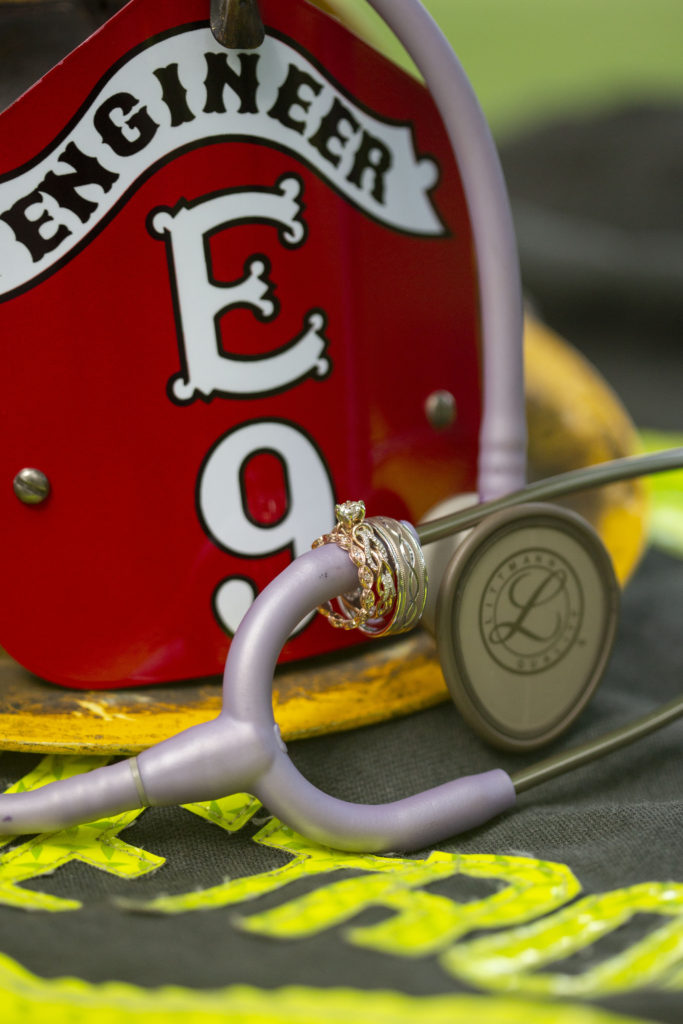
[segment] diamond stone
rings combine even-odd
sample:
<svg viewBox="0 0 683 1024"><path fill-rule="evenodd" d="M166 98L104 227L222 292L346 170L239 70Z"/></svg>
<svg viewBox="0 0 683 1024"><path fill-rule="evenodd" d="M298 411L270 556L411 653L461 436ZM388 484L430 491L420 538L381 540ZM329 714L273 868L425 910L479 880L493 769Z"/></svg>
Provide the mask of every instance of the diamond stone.
<svg viewBox="0 0 683 1024"><path fill-rule="evenodd" d="M374 581L373 573L369 567L365 566L359 570L359 579L361 583L365 587L371 587Z"/></svg>
<svg viewBox="0 0 683 1024"><path fill-rule="evenodd" d="M361 499L356 501L347 501L341 504L335 505L335 514L338 523L344 527L349 528L360 523L364 520L366 511L364 503Z"/></svg>

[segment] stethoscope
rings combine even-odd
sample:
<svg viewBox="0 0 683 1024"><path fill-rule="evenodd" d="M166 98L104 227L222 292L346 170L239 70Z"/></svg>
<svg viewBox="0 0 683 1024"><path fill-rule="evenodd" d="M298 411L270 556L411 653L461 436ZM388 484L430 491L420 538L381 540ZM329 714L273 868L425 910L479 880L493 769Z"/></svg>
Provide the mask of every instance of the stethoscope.
<svg viewBox="0 0 683 1024"><path fill-rule="evenodd" d="M548 502L564 495L618 481L683 466L683 448L582 469L520 488L518 451L524 431L512 388L499 388L498 375L485 371L485 387L500 390L502 407L483 426L479 503L415 526L386 517L367 517L362 501L337 505L337 524L265 588L244 617L231 643L224 671L222 713L214 720L191 728L133 757L32 791L0 795L0 834L43 833L140 807L207 801L243 791L255 795L276 817L314 841L341 849L374 852L420 849L482 824L514 805L517 793L638 739L683 714L683 697L614 732L513 774L497 769L457 779L408 798L380 805L351 804L323 793L304 778L291 761L272 712L272 682L281 647L304 617L318 607L338 629L357 628L372 636L390 636L415 627L428 606L444 676L460 713L487 740L505 749L532 750L563 732L589 700L606 666L616 630L619 590L609 557L595 531L577 515ZM451 50L418 0L370 0L422 66L440 107L462 92L462 72ZM516 332L522 319L518 278L498 280L511 259L509 250L495 245L503 234L509 247L509 210L492 210L489 226L472 214L478 253L494 251L491 261L479 259L481 301L495 293L483 333ZM428 546L447 537L457 542L446 566L438 557L429 570ZM487 137L477 122L472 148L488 167ZM519 369L515 346L503 346L511 374ZM464 105L468 117L476 106L468 85ZM437 593L429 607L428 592Z"/></svg>

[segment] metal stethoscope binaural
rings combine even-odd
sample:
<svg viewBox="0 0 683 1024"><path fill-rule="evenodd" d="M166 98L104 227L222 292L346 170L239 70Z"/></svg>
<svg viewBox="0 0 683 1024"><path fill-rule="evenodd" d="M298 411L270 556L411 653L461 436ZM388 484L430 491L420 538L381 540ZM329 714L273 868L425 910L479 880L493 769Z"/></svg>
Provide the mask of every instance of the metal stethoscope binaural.
<svg viewBox="0 0 683 1024"><path fill-rule="evenodd" d="M217 719L191 728L133 757L29 792L0 795L0 834L12 835L51 831L140 807L212 800L237 792L250 792L289 826L320 843L350 851L416 850L477 826L512 806L519 792L636 740L683 714L682 697L623 728L511 775L500 769L461 778L395 802L378 805L352 804L322 793L299 773L287 753L272 712L272 680L281 648L301 620L318 606L336 626L384 636L414 627L428 603L442 668L454 701L467 721L489 741L506 749L531 750L560 734L587 703L605 669L616 631L619 590L609 557L596 533L578 515L547 503L569 493L683 466L683 448L648 456L626 458L522 487L524 438L522 396L521 379L521 344L500 339L521 333L521 299L510 217L495 151L478 106L452 50L418 0L370 0L422 68L454 143L463 179L475 235L485 349L484 383L490 416L485 414L480 445L480 503L416 526L384 517L366 518L362 501L337 505L337 525L290 565L258 596L233 637L225 667L223 708ZM443 573L439 558L428 585L426 547L448 536L459 542ZM504 363L506 373L494 372L491 351ZM427 586L438 596L427 603Z"/></svg>

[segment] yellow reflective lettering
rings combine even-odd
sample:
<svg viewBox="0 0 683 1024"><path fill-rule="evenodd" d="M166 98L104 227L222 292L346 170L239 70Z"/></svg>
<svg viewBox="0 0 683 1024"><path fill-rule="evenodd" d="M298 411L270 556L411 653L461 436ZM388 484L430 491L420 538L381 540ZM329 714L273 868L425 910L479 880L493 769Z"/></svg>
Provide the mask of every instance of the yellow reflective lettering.
<svg viewBox="0 0 683 1024"><path fill-rule="evenodd" d="M453 946L441 958L442 966L460 979L478 987L527 995L587 997L625 992L645 987L683 988L683 885L679 883L644 883L606 893L589 896L551 915L528 925ZM583 972L547 971L548 967L586 949L627 923L638 913L653 914L672 919L619 952L598 960L593 957Z"/></svg>
<svg viewBox="0 0 683 1024"><path fill-rule="evenodd" d="M22 883L51 873L69 862L78 861L121 878L135 878L155 870L166 860L120 840L118 833L132 823L142 811L138 809L95 822L70 828L56 833L40 835L12 846L0 855L0 903L27 910L60 911L77 910L82 904L78 900L59 897L23 888ZM108 759L88 757L63 758L52 755L42 759L34 769L6 791L23 792L104 764ZM3 847L12 841L11 837L2 841Z"/></svg>

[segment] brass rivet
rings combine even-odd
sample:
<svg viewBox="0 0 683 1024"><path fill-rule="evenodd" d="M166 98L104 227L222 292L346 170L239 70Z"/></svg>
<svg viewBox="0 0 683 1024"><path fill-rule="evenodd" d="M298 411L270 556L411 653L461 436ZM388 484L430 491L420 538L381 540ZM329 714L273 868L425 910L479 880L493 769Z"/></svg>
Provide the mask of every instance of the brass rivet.
<svg viewBox="0 0 683 1024"><path fill-rule="evenodd" d="M51 490L50 481L44 473L36 468L26 467L18 472L13 481L14 492L18 499L25 504L39 504L46 500Z"/></svg>
<svg viewBox="0 0 683 1024"><path fill-rule="evenodd" d="M452 393L446 390L436 390L427 397L424 408L427 419L435 430L442 430L452 425L456 418L456 401Z"/></svg>

